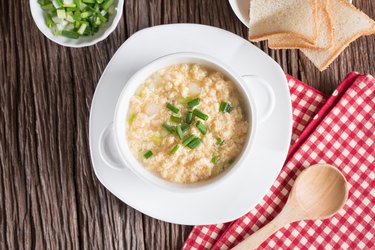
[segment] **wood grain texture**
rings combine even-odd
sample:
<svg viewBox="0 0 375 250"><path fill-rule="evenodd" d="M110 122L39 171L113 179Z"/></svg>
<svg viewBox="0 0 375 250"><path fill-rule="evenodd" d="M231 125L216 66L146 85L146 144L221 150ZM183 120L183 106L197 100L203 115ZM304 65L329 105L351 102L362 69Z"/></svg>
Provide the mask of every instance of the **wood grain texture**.
<svg viewBox="0 0 375 250"><path fill-rule="evenodd" d="M126 0L123 17L115 31L103 42L89 48L75 49L64 48L50 41L39 32L32 19L27 0L16 1L0 0L0 170L0 249L179 249L193 227L170 224L150 218L124 204L107 191L97 180L91 166L88 144L88 122L91 100L97 83L110 58L124 41L135 32L143 28L161 24L186 22L206 24L226 29L245 38L247 31L231 10L227 0ZM269 50L264 42L255 44L279 62L286 72L308 83L329 95L347 73L354 70L375 75L375 36L357 39L334 63L329 69L321 73L297 50ZM371 17L375 19L375 1L359 0L353 2Z"/></svg>

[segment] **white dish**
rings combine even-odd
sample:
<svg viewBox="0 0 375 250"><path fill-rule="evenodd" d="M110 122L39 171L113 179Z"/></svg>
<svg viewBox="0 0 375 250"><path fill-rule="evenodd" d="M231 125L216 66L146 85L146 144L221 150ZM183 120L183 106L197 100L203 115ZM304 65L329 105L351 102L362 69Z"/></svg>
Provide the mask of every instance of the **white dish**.
<svg viewBox="0 0 375 250"><path fill-rule="evenodd" d="M47 38L56 43L63 46L77 48L89 46L93 45L103 40L109 36L113 32L122 16L124 0L115 0L114 6L116 6L115 10L116 14L110 17L109 21L101 26L98 32L92 36L83 36L77 39L71 39L66 37L60 36L55 36L52 32L50 28L48 28L46 24L45 13L41 7L37 0L30 0L29 3L32 16L38 28Z"/></svg>
<svg viewBox="0 0 375 250"><path fill-rule="evenodd" d="M244 25L248 27L249 25L250 19L249 14L250 4L250 0L229 0L231 7L237 17ZM349 0L349 3L352 3L352 0Z"/></svg>
<svg viewBox="0 0 375 250"><path fill-rule="evenodd" d="M289 146L291 136L292 124L291 102L285 75L279 65L263 52L244 39L227 31L212 27L192 24L174 24L153 27L139 31L127 40L118 50L109 63L100 80L93 98L90 117L90 148L93 167L98 178L106 188L124 202L136 209L152 217L173 223L193 225L211 224L227 222L238 218L255 206L268 190L276 178L285 160ZM127 80L140 68L159 57L169 54L184 51L196 52L211 55L228 65L240 75L249 74L256 75L265 79L270 85L275 95L274 110L258 129L257 135L254 140L254 145L247 163L248 168L241 168L229 177L219 186L192 193L184 193L172 192L145 182L136 176L128 169L119 170L115 168L111 168L101 156L100 139L107 132L106 128L113 120L117 100Z"/></svg>

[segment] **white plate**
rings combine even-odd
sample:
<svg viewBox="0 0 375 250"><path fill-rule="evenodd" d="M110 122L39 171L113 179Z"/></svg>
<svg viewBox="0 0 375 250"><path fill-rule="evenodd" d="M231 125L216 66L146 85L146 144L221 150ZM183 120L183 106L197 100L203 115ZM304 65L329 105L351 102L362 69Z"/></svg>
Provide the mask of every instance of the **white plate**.
<svg viewBox="0 0 375 250"><path fill-rule="evenodd" d="M250 17L249 19L250 0L229 0L231 7L237 17L244 25L248 27L249 25ZM352 3L352 0L349 0L349 3Z"/></svg>
<svg viewBox="0 0 375 250"><path fill-rule="evenodd" d="M275 180L285 160L291 138L292 122L291 104L289 92L285 75L279 65L263 52L241 37L221 29L208 26L192 24L171 24L144 29L131 36L118 50L112 58L99 81L92 103L90 118L90 146L92 162L97 177L106 188L124 202L143 213L155 218L173 223L193 225L222 223L233 220L243 215L256 205L264 195ZM140 67L161 56L177 52L197 52L210 55L229 65L241 75L250 74L260 76L270 83L275 94L275 109L269 118L259 126L259 130L254 142L254 148L247 164L249 168L241 168L224 181L222 185L214 189L209 189L193 193L177 193L168 191L147 183L138 178L129 170L119 171L108 166L100 156L98 143L101 135L105 129L112 121L117 100L125 83Z"/></svg>

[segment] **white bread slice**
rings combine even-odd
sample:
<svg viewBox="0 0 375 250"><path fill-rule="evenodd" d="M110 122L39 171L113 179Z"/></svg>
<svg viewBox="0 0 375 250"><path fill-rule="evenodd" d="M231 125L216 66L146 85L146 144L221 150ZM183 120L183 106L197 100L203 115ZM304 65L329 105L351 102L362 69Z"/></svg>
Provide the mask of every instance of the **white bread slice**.
<svg viewBox="0 0 375 250"><path fill-rule="evenodd" d="M318 24L317 22L318 28L318 39L315 45L307 42L304 40L298 38L291 35L289 36L285 35L283 36L270 38L268 41L268 46L273 49L294 48L307 48L316 50L329 49L333 46L333 35L332 20L330 15L328 11L328 6L331 0L318 0L317 4L318 6L317 10Z"/></svg>
<svg viewBox="0 0 375 250"><path fill-rule="evenodd" d="M254 41L258 41L265 40L271 37L282 35L293 35L294 37L298 37L308 42L315 44L317 39L317 0L250 0L250 12L249 35L249 40Z"/></svg>
<svg viewBox="0 0 375 250"><path fill-rule="evenodd" d="M333 39L334 45L331 49L318 51L319 50L303 49L301 50L312 62L321 71L325 70L338 56L350 43L363 35L370 35L375 33L375 21L371 19L365 14L356 8L346 0L331 0L329 7L329 12L332 18L334 31L333 32Z"/></svg>

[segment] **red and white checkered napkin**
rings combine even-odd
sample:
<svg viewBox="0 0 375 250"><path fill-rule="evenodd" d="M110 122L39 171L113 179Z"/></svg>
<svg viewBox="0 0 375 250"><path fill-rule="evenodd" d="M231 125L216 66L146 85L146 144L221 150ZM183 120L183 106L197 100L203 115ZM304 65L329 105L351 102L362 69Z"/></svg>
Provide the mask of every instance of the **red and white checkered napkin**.
<svg viewBox="0 0 375 250"><path fill-rule="evenodd" d="M229 249L270 221L280 212L286 201L290 190L297 175L307 166L321 162L329 163L338 167L348 180L350 189L348 201L342 210L330 219L323 220L295 222L278 231L264 242L259 248L264 249L285 249L289 248L304 249L375 249L375 80L372 76L350 73L335 91L331 97L327 98L316 90L293 78L288 76L293 108L293 117L294 121L292 143L286 162L276 181L262 201L252 210L242 217L232 222L218 225L198 226L194 228L182 249Z"/></svg>

